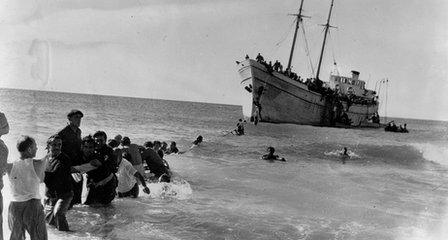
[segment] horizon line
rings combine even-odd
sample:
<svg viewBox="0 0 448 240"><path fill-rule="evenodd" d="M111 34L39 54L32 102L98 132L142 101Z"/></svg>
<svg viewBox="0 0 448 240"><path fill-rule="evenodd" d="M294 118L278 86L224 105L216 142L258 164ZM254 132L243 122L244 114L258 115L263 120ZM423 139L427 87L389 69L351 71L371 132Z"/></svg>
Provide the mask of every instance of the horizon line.
<svg viewBox="0 0 448 240"><path fill-rule="evenodd" d="M190 102L188 103L203 103L217 105L237 106L242 107L242 105L238 105L226 103L210 102L204 102L188 100L183 100L167 99L155 98L143 97L139 97L123 95L98 94L96 92L95 94L89 93L71 92L55 90L50 90L32 89L18 88L0 87L0 89L13 90L37 91L44 92L64 93L68 94L89 95L99 96L112 97L120 97L138 99L139 99L160 100L165 101Z"/></svg>

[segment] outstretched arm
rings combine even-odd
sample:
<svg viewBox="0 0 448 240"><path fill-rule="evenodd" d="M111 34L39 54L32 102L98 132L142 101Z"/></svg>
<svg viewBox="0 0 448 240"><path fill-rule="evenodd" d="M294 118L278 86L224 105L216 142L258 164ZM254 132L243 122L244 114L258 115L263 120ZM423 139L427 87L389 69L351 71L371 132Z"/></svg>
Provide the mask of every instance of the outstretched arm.
<svg viewBox="0 0 448 240"><path fill-rule="evenodd" d="M85 173L95 169L102 165L102 164L99 160L95 159L93 160L92 160L88 163L87 163L80 165L72 167L72 172L74 172Z"/></svg>
<svg viewBox="0 0 448 240"><path fill-rule="evenodd" d="M44 178L44 176L45 168L46 168L49 157L49 155L46 155L44 158L40 159L34 159L33 161L34 169L36 173L40 180L40 182L43 182Z"/></svg>

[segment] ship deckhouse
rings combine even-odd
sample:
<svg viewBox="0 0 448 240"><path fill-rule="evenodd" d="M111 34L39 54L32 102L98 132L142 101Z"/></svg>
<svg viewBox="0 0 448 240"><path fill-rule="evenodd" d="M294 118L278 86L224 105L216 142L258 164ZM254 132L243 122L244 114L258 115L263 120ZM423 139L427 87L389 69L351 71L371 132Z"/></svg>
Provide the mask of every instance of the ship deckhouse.
<svg viewBox="0 0 448 240"><path fill-rule="evenodd" d="M353 94L357 96L368 98L373 98L375 95L374 91L366 89L365 86L365 81L359 80L359 74L361 74L357 71L352 71L352 77L347 77L336 75L331 75L330 78L329 86L333 89L337 90L339 93L344 94Z"/></svg>

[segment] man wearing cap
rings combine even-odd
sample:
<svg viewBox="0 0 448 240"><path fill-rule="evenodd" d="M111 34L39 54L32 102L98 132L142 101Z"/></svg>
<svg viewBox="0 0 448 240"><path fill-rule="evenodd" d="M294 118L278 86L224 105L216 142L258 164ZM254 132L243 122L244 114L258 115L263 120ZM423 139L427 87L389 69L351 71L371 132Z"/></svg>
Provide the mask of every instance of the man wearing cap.
<svg viewBox="0 0 448 240"><path fill-rule="evenodd" d="M3 218L2 214L3 206L3 200L1 191L3 187L3 181L2 179L5 172L7 161L8 154L9 152L7 147L1 139L0 140L0 240L3 240ZM9 131L9 126L6 118L4 114L5 113L0 112L0 137L3 135L7 134Z"/></svg>
<svg viewBox="0 0 448 240"><path fill-rule="evenodd" d="M61 151L69 157L73 166L82 165L82 158L81 145L82 143L80 126L81 122L81 118L83 117L83 113L80 110L74 109L67 114L68 123L67 126L57 133L62 139L62 147ZM73 189L74 195L70 206L81 203L82 184L83 184L82 177L79 173L79 179L81 179L78 183L73 179Z"/></svg>

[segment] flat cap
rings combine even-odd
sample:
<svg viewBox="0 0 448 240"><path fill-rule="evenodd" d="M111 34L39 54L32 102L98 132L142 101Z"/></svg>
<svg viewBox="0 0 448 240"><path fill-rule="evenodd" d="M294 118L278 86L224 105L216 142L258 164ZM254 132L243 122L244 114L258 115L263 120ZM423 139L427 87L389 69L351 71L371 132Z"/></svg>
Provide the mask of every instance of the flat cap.
<svg viewBox="0 0 448 240"><path fill-rule="evenodd" d="M71 117L75 115L81 115L79 116L83 117L83 114L80 110L74 109L70 111L67 115L67 117Z"/></svg>

